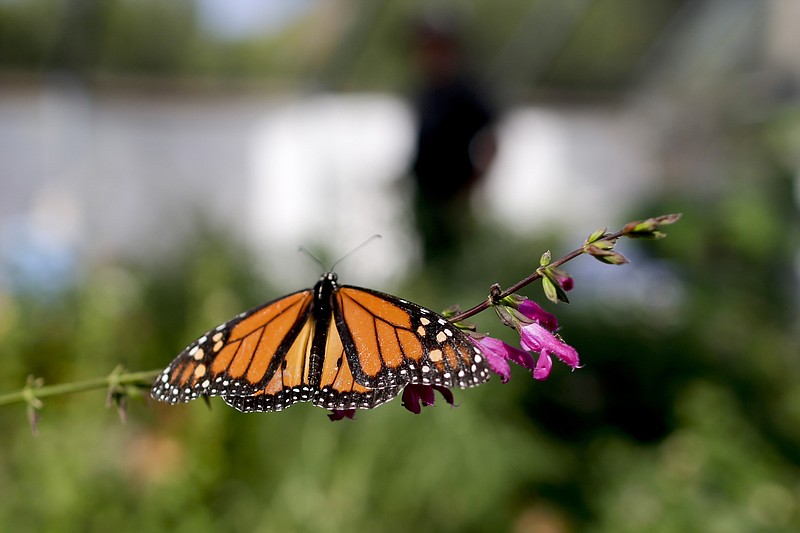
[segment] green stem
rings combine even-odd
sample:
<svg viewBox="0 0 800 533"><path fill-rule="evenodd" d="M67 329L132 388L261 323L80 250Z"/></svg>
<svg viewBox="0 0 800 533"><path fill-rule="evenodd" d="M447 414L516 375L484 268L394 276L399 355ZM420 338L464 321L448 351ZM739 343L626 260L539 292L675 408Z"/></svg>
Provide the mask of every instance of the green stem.
<svg viewBox="0 0 800 533"><path fill-rule="evenodd" d="M30 403L48 397L106 388L114 386L150 384L162 370L147 371L126 373L116 371L104 377L75 382L36 387L30 385L19 391L11 393L0 395L0 406L23 402Z"/></svg>

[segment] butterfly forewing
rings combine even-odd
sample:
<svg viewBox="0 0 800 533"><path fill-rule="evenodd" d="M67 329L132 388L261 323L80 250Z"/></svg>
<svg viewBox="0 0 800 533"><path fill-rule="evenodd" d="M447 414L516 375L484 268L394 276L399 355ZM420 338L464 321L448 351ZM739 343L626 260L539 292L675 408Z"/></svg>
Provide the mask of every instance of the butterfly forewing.
<svg viewBox="0 0 800 533"><path fill-rule="evenodd" d="M160 374L150 392L155 399L171 403L191 401L201 395L250 395L265 387L282 363L285 354L308 322L314 295L309 289L291 294L250 310L208 332L191 344Z"/></svg>
<svg viewBox="0 0 800 533"><path fill-rule="evenodd" d="M336 321L355 380L366 387L375 388L391 387L410 383L464 388L478 385L488 380L490 376L488 367L480 351L470 337L440 315L424 307L390 295L369 289L343 285L334 297L334 312Z"/></svg>

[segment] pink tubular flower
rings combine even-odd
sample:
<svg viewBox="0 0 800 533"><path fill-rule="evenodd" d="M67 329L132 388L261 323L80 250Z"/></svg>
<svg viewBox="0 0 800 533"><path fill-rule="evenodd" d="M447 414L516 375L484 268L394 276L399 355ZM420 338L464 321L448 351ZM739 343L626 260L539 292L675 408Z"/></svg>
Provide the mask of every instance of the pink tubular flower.
<svg viewBox="0 0 800 533"><path fill-rule="evenodd" d="M436 385L409 384L405 386L402 396L402 404L406 409L415 414L420 414L422 406L434 406L435 398L434 391L439 391L449 405L454 405L454 398L452 393L449 388Z"/></svg>
<svg viewBox="0 0 800 533"><path fill-rule="evenodd" d="M530 353L511 346L501 340L490 337L483 337L479 339L473 339L486 357L487 362L491 370L500 377L503 383L507 382L510 378L510 367L507 361L512 361L534 372L535 364L533 358Z"/></svg>
<svg viewBox="0 0 800 533"><path fill-rule="evenodd" d="M558 328L558 322L556 317L552 314L546 311L536 303L526 298L517 304L517 309L525 318L543 326L551 331L556 331Z"/></svg>
<svg viewBox="0 0 800 533"><path fill-rule="evenodd" d="M547 353L541 353L538 360L535 368L533 374L534 379L539 380L545 380L549 375L551 371L552 367L552 360Z"/></svg>
<svg viewBox="0 0 800 533"><path fill-rule="evenodd" d="M579 357L576 350L571 346L565 343L550 331L541 325L536 323L520 324L518 328L521 339L521 346L525 349L540 353L540 361L537 366L543 368L547 367L549 372L549 365L541 361L541 357L548 357L552 354L557 356L560 360L574 369L580 365ZM545 376L539 379L544 379Z"/></svg>
<svg viewBox="0 0 800 533"><path fill-rule="evenodd" d="M552 355L556 356L562 361L574 369L580 365L577 350L565 343L554 333L559 327L556 317L528 298L517 295L505 297L496 308L501 321L508 326L516 329L520 335L521 351L498 340L486 337L475 341L486 357L491 369L500 376L503 382L509 381L510 369L507 361L513 361L531 371L536 380L545 380L552 370ZM538 358L534 364L533 356L538 352Z"/></svg>

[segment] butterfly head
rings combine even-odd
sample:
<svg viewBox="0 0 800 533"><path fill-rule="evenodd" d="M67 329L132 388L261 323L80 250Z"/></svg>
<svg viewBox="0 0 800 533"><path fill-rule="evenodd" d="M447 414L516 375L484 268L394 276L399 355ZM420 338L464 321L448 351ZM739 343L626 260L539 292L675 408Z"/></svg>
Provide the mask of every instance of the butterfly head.
<svg viewBox="0 0 800 533"><path fill-rule="evenodd" d="M317 302L328 301L331 294L337 291L338 289L337 283L338 277L336 273L332 271L323 273L314 288L315 296Z"/></svg>
<svg viewBox="0 0 800 533"><path fill-rule="evenodd" d="M330 271L323 273L319 281L323 282L326 281L336 283L338 279L338 275L334 272L333 271Z"/></svg>

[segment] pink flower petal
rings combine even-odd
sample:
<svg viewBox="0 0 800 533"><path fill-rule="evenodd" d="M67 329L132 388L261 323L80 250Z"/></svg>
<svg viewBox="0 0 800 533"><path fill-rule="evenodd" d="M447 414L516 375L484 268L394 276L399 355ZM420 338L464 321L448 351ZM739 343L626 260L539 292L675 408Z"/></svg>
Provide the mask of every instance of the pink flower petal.
<svg viewBox="0 0 800 533"><path fill-rule="evenodd" d="M441 394L445 400L449 405L454 406L454 396L452 392L449 388L443 386L435 385L432 387Z"/></svg>
<svg viewBox="0 0 800 533"><path fill-rule="evenodd" d="M419 393L413 385L408 385L403 389L402 400L402 406L414 414L420 414L421 410Z"/></svg>
<svg viewBox="0 0 800 533"><path fill-rule="evenodd" d="M556 317L552 314L546 311L536 303L529 299L525 299L518 304L517 309L522 315L536 323L540 324L549 330L554 331L558 329L558 322Z"/></svg>
<svg viewBox="0 0 800 533"><path fill-rule="evenodd" d="M521 345L525 349L537 352L545 352L555 355L562 361L574 369L578 367L580 363L578 354L576 350L562 341L552 333L540 325L535 323L520 325Z"/></svg>
<svg viewBox="0 0 800 533"><path fill-rule="evenodd" d="M511 371L510 366L506 360L501 357L489 352L483 352L486 356L487 362L491 371L498 375L501 379L501 382L505 383L509 381Z"/></svg>
<svg viewBox="0 0 800 533"><path fill-rule="evenodd" d="M517 364L531 371L533 371L535 367L535 363L532 355L527 351L522 350L509 346L508 359Z"/></svg>
<svg viewBox="0 0 800 533"><path fill-rule="evenodd" d="M502 382L507 382L510 378L510 367L507 361L511 361L532 371L534 370L535 364L532 357L529 353L509 345L501 340L490 337L485 337L475 340L482 352L486 357L488 363L491 370L501 377Z"/></svg>
<svg viewBox="0 0 800 533"><path fill-rule="evenodd" d="M484 337L479 339L474 339L474 341L479 347L484 355L491 370L500 377L503 383L507 382L510 378L511 371L505 353L505 347L512 348L498 339L488 337Z"/></svg>
<svg viewBox="0 0 800 533"><path fill-rule="evenodd" d="M356 413L356 409L347 409L343 410L333 410L328 416L331 421L337 421L341 420L345 418L354 419Z"/></svg>
<svg viewBox="0 0 800 533"><path fill-rule="evenodd" d="M432 406L435 402L435 391L439 391L445 399L445 401L451 405L455 404L452 392L447 387L418 384L408 384L404 389L402 396L402 405L408 410L415 414L420 414L421 410L423 406Z"/></svg>
<svg viewBox="0 0 800 533"><path fill-rule="evenodd" d="M533 373L534 379L539 380L545 380L549 375L551 371L552 367L552 360L547 352L542 352L539 357L537 363L536 367Z"/></svg>

